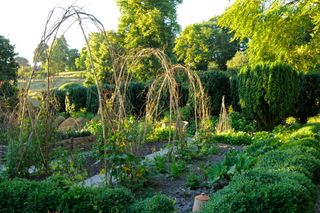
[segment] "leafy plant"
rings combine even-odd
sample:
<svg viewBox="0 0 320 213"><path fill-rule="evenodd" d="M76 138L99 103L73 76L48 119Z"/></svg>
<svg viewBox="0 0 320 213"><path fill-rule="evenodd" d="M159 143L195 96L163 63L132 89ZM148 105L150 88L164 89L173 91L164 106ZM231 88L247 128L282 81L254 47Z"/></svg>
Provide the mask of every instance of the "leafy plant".
<svg viewBox="0 0 320 213"><path fill-rule="evenodd" d="M169 171L169 175L172 179L176 179L184 172L186 168L186 164L184 160L175 160L171 163Z"/></svg>
<svg viewBox="0 0 320 213"><path fill-rule="evenodd" d="M167 171L166 168L166 160L165 156L161 156L157 155L156 157L155 155L154 162L155 162L155 166L158 172L163 173L165 173Z"/></svg>
<svg viewBox="0 0 320 213"><path fill-rule="evenodd" d="M193 172L192 172L188 174L186 178L186 185L191 189L195 189L200 187L204 184L201 182L203 181L200 175L198 175Z"/></svg>

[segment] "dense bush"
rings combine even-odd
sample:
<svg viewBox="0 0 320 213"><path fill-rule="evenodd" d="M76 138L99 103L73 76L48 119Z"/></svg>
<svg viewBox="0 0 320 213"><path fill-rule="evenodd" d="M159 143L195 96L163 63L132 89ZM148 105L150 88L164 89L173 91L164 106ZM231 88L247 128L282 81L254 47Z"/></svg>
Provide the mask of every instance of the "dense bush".
<svg viewBox="0 0 320 213"><path fill-rule="evenodd" d="M319 137L316 135L320 128L318 124L307 124L303 126L297 125L287 127L279 126L272 133L262 132L256 133L252 139L252 144L245 149L243 153L231 152L226 155L223 163L213 168L209 172L209 179L215 180L219 178L231 177L231 181L228 186L216 193L204 208L203 212L262 212L266 211L271 212L314 212L315 202L317 195L316 186L315 184L319 178L320 162L320 153L319 155L320 144ZM237 164L243 169L233 179L231 174L238 170Z"/></svg>
<svg viewBox="0 0 320 213"><path fill-rule="evenodd" d="M86 87L80 85L75 87L70 88L66 91L66 95L65 102L66 112L70 113L79 111L81 108L85 108L86 106L86 99L87 91Z"/></svg>
<svg viewBox="0 0 320 213"><path fill-rule="evenodd" d="M228 115L230 115L231 121L231 125L234 130L238 131L251 132L255 132L257 129L257 125L255 121L248 120L247 118L246 118L241 114L237 112L232 112Z"/></svg>
<svg viewBox="0 0 320 213"><path fill-rule="evenodd" d="M296 103L299 87L299 79L297 74L290 66L278 63L263 63L242 69L239 76L239 89L240 103L244 113L247 117L252 118L257 121L260 128L266 129L270 129L280 122L288 116L293 113L294 105Z"/></svg>
<svg viewBox="0 0 320 213"><path fill-rule="evenodd" d="M168 213L175 212L174 206L174 202L166 196L159 194L156 195L150 198L136 202L131 208L131 212L136 213L161 213L165 212Z"/></svg>
<svg viewBox="0 0 320 213"><path fill-rule="evenodd" d="M314 148L308 147L303 150L298 146L294 146L296 147L292 147L285 149L280 149L269 152L262 156L260 160L257 164L257 168L270 169L288 171L294 171L302 173L308 177L313 179L319 176L320 164L320 160L315 157L315 153L318 153Z"/></svg>
<svg viewBox="0 0 320 213"><path fill-rule="evenodd" d="M65 90L61 90L55 89L53 91L53 95L58 106L57 105L58 112L65 112L66 107L65 104L66 93Z"/></svg>
<svg viewBox="0 0 320 213"><path fill-rule="evenodd" d="M207 71L205 72L200 72L199 75L201 81L207 94L208 94L210 98L211 110L211 114L214 115L219 115L221 107L222 97L225 96L225 103L227 107L231 104L230 91L230 84L228 76L223 72L217 71Z"/></svg>
<svg viewBox="0 0 320 213"><path fill-rule="evenodd" d="M236 177L228 186L216 193L201 212L266 212L264 211L273 212L314 212L314 207L316 195L316 186L308 178L301 174L293 172L287 172L256 170L252 170L247 173Z"/></svg>
<svg viewBox="0 0 320 213"><path fill-rule="evenodd" d="M89 86L87 89L86 100L86 108L87 112L93 113L96 114L98 110L99 106L98 93L97 88L94 84L93 86ZM113 91L114 87L114 85L106 84L103 85L103 90L102 92L104 97L110 97Z"/></svg>
<svg viewBox="0 0 320 213"><path fill-rule="evenodd" d="M122 188L116 188L112 189L104 187L93 188L77 186L70 186L70 183L63 179L54 177L56 178L49 178L48 180L39 182L19 179L1 181L0 186L0 211L3 212L57 212L108 212L106 213L128 212L130 205L133 204L133 196L129 190ZM151 206L158 201L162 203L162 200L152 199L147 206ZM168 201L163 203L167 205Z"/></svg>
<svg viewBox="0 0 320 213"><path fill-rule="evenodd" d="M210 138L211 141L224 143L234 145L248 145L252 142L251 137L247 133L243 132L233 132L229 133L221 133L213 135Z"/></svg>
<svg viewBox="0 0 320 213"><path fill-rule="evenodd" d="M20 179L9 181L5 181L0 184L0 206L1 212L44 212L53 211L58 209L60 196L62 195L62 191L55 183L46 181L40 183L38 182L24 180Z"/></svg>
<svg viewBox="0 0 320 213"><path fill-rule="evenodd" d="M320 74L301 74L300 77L300 86L298 99L296 109L296 115L302 123L306 123L308 117L316 115L320 112Z"/></svg>

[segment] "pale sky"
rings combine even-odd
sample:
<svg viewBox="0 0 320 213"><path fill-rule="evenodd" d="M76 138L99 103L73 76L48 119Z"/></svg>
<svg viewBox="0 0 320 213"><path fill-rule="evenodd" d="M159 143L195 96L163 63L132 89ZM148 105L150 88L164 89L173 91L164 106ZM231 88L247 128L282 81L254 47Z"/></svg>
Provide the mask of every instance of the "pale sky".
<svg viewBox="0 0 320 213"><path fill-rule="evenodd" d="M65 7L75 2L75 0L3 0L0 9L0 35L4 36L10 40L11 44L15 44L15 50L19 55L28 59L30 64L32 62L33 52L40 40L43 33L46 20L50 10L57 6ZM207 20L222 13L228 5L229 0L183 0L183 3L177 8L178 21L182 28L190 24ZM74 4L83 8L86 12L95 15L103 24L106 30L117 29L118 19L120 14L114 0L79 0ZM65 34L68 43L70 48L74 48L81 49L84 45L84 40L80 33L79 25L73 25ZM89 26L88 26L88 31L97 31Z"/></svg>

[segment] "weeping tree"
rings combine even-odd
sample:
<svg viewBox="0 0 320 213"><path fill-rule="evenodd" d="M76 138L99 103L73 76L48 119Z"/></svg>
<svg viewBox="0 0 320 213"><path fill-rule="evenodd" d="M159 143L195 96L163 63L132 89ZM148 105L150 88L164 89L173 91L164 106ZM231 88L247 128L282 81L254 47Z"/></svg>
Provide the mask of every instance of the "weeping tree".
<svg viewBox="0 0 320 213"><path fill-rule="evenodd" d="M151 56L155 57L161 65L158 76L152 84L148 92L146 108L146 123L156 117L159 111L159 102L163 93L168 93L170 98L169 104L170 108L170 121L175 116L176 128L181 119L180 115L178 102L179 98L178 93L178 85L175 79L175 75L179 72L183 72L187 74L189 81L190 90L194 95L195 121L202 120L208 118L208 113L205 94L198 76L193 72L180 65L172 65L163 50L155 49L132 50L124 53L119 53L109 40L104 28L100 21L92 15L85 12L77 6L72 5L63 10L63 15L50 26L55 9L50 12L40 44L45 44L49 41L54 43L62 26L71 20L72 24L78 23L86 43L86 50L89 57L90 65L90 70L97 88L99 103L98 113L102 124L101 142L103 146L103 154L104 168L107 175L107 184L112 185L113 181L112 177L122 162L119 160L119 165L115 165L117 162L115 156L127 141L121 136L121 131L126 131L125 122L127 116L126 97L126 92L129 84L134 74L127 68L137 65L142 60ZM52 54L50 50L44 54L45 48L40 48L36 53L36 57L46 55L47 75L47 89L42 106L37 114L31 114L28 105L28 92L36 67L35 63L23 94L20 109L20 127L19 144L21 148L19 155L18 164L23 161L25 152L31 140L39 135L36 127L41 123L44 128L43 138L39 138L38 142L42 141L46 144L39 145L44 167L48 170L48 157L49 143L54 139L52 135L54 128L52 125L55 112L51 109L54 104L54 98L51 92L51 78L52 78L50 66ZM102 37L103 46L107 46L109 64L114 85L111 96L106 96L103 92L101 79L96 68L92 49L84 27L85 21L89 21L94 24ZM27 127L31 131L25 131Z"/></svg>

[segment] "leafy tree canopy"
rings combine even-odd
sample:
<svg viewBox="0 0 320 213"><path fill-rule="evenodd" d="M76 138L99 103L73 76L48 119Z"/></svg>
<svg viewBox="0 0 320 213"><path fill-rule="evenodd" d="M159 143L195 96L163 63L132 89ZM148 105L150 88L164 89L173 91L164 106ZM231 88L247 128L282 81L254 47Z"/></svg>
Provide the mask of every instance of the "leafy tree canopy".
<svg viewBox="0 0 320 213"><path fill-rule="evenodd" d="M76 59L76 64L79 69L85 69L89 72L86 77L86 84L90 85L95 83L94 81L94 77L92 73L92 67L91 62L90 55L88 50L90 49L92 57L93 63L94 68L97 74L98 79L104 82L108 82L112 79L111 77L113 69L112 58L112 54L116 54L122 51L121 43L119 40L119 36L116 32L112 31L107 31L105 36L101 33L90 33L88 40L89 45L81 50L80 57Z"/></svg>
<svg viewBox="0 0 320 213"><path fill-rule="evenodd" d="M305 71L319 67L320 57L319 53L320 49L320 4L318 0L289 0L291 1L279 0L272 1L266 0L235 0L234 4L224 13L219 21L220 26L229 28L233 32L236 39L243 39L248 38L250 39L248 52L250 63L255 63L261 61L272 61L279 60L287 62L297 69Z"/></svg>
<svg viewBox="0 0 320 213"><path fill-rule="evenodd" d="M184 62L188 66L193 69L202 70L207 70L209 62L213 62L217 65L219 69L226 70L226 62L233 57L237 50L240 42L235 41L231 41L232 37L226 29L220 28L217 24L217 16L209 21L196 24L188 25L185 29L181 34L179 38L176 39L176 44L174 50L177 56L178 60Z"/></svg>
<svg viewBox="0 0 320 213"><path fill-rule="evenodd" d="M0 82L12 81L16 82L18 65L15 60L16 53L14 51L14 46L10 44L10 41L4 37L0 35Z"/></svg>
<svg viewBox="0 0 320 213"><path fill-rule="evenodd" d="M150 0L116 0L117 3L120 9L121 14L119 22L119 32L122 37L123 44L126 50L146 48L158 48L165 49L166 54L174 60L172 52L176 35L179 31L180 27L177 21L176 9L178 4L182 3L182 0L162 0L158 1ZM146 80L149 78L154 76L159 67L155 60L151 58L141 61L141 63L130 69L135 71L137 77L142 80Z"/></svg>

